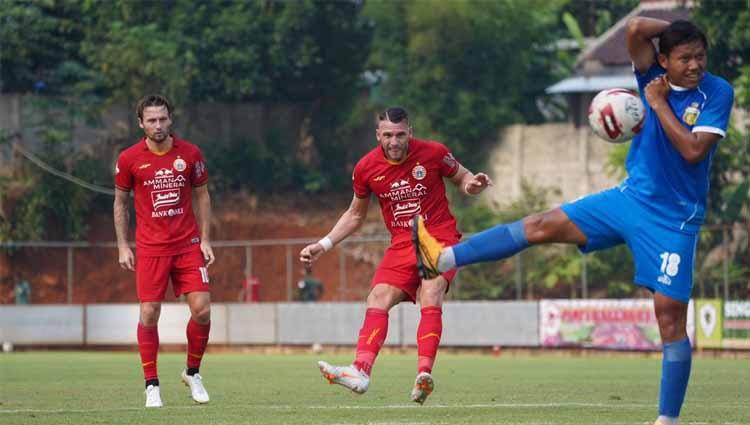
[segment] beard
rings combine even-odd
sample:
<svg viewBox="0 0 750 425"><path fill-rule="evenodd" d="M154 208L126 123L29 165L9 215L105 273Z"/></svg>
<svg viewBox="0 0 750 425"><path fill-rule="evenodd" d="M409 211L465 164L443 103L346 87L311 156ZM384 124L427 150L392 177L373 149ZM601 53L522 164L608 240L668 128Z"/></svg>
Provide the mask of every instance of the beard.
<svg viewBox="0 0 750 425"><path fill-rule="evenodd" d="M156 143L161 143L167 140L169 135L170 134L166 132L162 132L156 133L158 132L153 132L149 135L149 139Z"/></svg>

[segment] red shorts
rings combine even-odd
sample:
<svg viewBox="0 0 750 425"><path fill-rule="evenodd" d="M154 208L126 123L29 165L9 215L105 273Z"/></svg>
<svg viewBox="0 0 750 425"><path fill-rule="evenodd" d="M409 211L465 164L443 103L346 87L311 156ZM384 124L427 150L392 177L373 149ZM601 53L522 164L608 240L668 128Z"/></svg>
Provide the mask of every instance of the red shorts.
<svg viewBox="0 0 750 425"><path fill-rule="evenodd" d="M397 287L407 294L412 302L416 302L417 291L421 284L421 281L416 264L416 254L413 246L410 242L408 245L390 246L386 251L383 258L376 271L371 282L371 288L378 284L386 284ZM459 237L454 235L443 237L434 235L437 240L447 246L455 245L459 241ZM457 273L457 269L453 269L441 274L448 282L447 292L453 279Z"/></svg>
<svg viewBox="0 0 750 425"><path fill-rule="evenodd" d="M175 297L192 292L209 292L209 279L204 259L201 250L197 249L189 252L172 256L148 257L136 257L136 278L138 299L142 302L161 302L164 298L170 276Z"/></svg>

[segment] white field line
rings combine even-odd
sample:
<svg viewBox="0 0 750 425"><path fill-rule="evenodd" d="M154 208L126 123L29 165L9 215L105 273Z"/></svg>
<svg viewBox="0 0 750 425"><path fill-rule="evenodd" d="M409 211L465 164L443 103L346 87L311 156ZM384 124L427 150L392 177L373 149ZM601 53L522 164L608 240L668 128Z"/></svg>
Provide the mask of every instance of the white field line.
<svg viewBox="0 0 750 425"><path fill-rule="evenodd" d="M271 405L267 404L259 405L219 405L223 408L274 410L291 410L295 409L320 410L385 410L408 409L481 409L504 408L517 408L521 409L534 408L586 407L620 409L638 409L654 407L650 404L619 404L587 403L569 402L571 403L503 403L481 404L450 405L432 404L423 406L415 404L369 405ZM121 407L123 408L89 409L0 409L0 414L33 413L92 413L126 411L140 411L146 409L143 407ZM207 408L211 406L187 405L181 406L164 406L159 410L176 410L202 408Z"/></svg>
<svg viewBox="0 0 750 425"><path fill-rule="evenodd" d="M215 407L244 410L250 409L267 410L383 410L408 409L539 409L548 409L570 407L597 408L603 408L611 410L632 410L653 408L653 404L617 404L570 402L561 402L559 403L502 403L453 405L441 404L433 404L421 406L416 404L370 405L272 405L267 404L257 405L240 404L236 405L228 405L215 403L207 406L192 405L174 406L166 406L159 409L163 410L177 410ZM54 414L77 413L85 414L92 413L120 412L129 411L144 411L145 407L121 407L123 408L61 409L0 409L0 414ZM737 407L737 404L727 403L711 405L715 408L730 408ZM705 422L687 422L682 424L705 425ZM740 425L738 424L726 423L723 425Z"/></svg>

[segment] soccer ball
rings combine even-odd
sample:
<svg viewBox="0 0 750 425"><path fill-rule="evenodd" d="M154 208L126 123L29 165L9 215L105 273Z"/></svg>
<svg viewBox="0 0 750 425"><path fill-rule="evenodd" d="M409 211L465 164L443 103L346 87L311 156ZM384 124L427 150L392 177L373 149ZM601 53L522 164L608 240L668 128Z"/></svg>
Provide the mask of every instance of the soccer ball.
<svg viewBox="0 0 750 425"><path fill-rule="evenodd" d="M641 130L645 117L645 108L640 98L632 91L620 88L615 88L602 91L594 97L589 107L588 119L591 127L595 134L608 142L615 143L622 143L629 140Z"/></svg>

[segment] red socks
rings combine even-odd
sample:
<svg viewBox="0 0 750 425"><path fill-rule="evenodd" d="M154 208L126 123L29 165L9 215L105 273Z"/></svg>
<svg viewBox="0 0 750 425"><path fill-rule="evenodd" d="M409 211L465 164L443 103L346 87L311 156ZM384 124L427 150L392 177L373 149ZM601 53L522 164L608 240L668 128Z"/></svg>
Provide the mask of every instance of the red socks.
<svg viewBox="0 0 750 425"><path fill-rule="evenodd" d="M431 373L437 352L442 332L442 308L438 306L429 306L421 309L421 317L418 328L417 333L418 361L418 373L424 372Z"/></svg>
<svg viewBox="0 0 750 425"><path fill-rule="evenodd" d="M188 322L186 332L188 344L187 345L187 368L193 368L198 369L199 367L209 339L210 323L203 325L196 322L191 318Z"/></svg>
<svg viewBox="0 0 750 425"><path fill-rule="evenodd" d="M139 321L137 329L137 340L144 373L144 377L146 380L157 379L157 354L159 346L158 326L147 327L143 326Z"/></svg>
<svg viewBox="0 0 750 425"><path fill-rule="evenodd" d="M380 350L386 339L388 327L388 312L384 310L376 308L368 308L366 312L364 322L359 334L357 346L356 357L353 365L364 372L369 376L375 360Z"/></svg>

